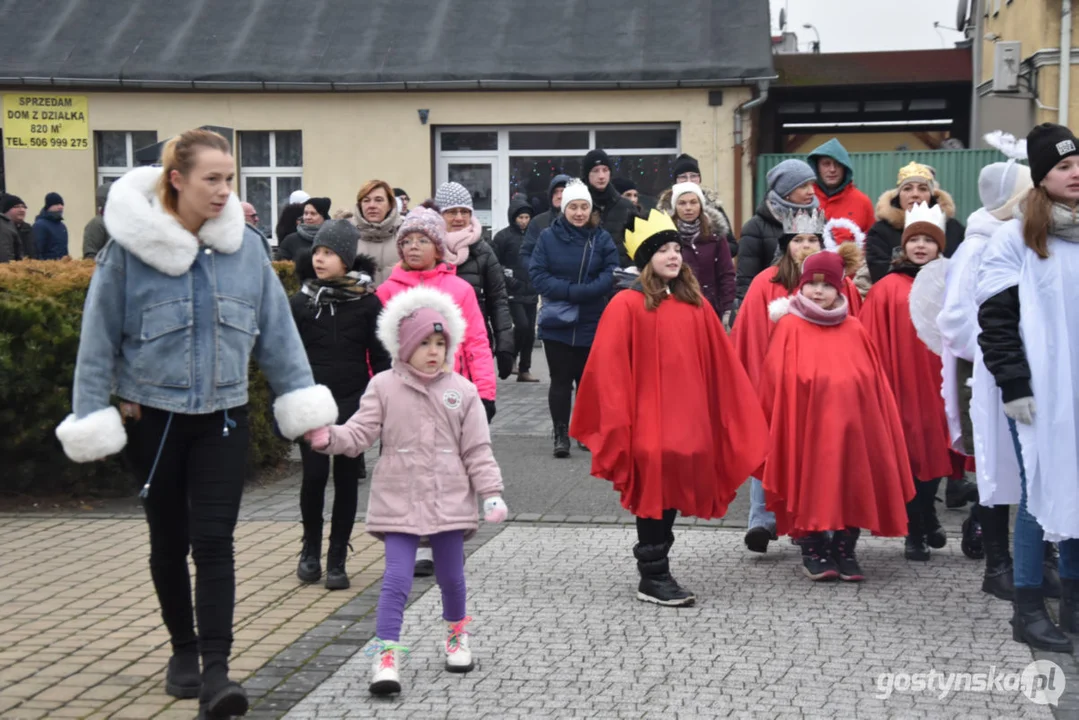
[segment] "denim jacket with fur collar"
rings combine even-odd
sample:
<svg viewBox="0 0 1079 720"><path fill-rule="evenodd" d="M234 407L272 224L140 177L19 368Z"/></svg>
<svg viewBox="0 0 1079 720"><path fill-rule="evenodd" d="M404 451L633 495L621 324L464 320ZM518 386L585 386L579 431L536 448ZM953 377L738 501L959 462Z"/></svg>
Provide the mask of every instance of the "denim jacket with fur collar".
<svg viewBox="0 0 1079 720"><path fill-rule="evenodd" d="M73 411L56 430L68 456L79 462L101 459L122 449L127 439L119 413L110 403L110 396L158 409L185 414L209 414L248 403L248 367L252 356L260 365L277 397L273 409L282 433L291 439L337 420L337 406L328 388L315 384L285 293L261 244L246 235L239 199L232 194L220 216L205 222L196 238L160 206L156 193L161 168L137 168L112 185L105 211L105 222L112 239L100 253L85 303L73 389Z"/></svg>

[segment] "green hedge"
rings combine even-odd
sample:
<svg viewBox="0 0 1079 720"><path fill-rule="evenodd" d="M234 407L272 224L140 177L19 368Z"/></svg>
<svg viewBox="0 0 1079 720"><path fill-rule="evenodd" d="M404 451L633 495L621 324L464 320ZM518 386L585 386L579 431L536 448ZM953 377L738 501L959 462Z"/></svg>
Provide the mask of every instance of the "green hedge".
<svg viewBox="0 0 1079 720"><path fill-rule="evenodd" d="M119 457L96 463L78 464L67 459L53 431L70 411L72 383L85 295L95 266L89 261L28 261L0 264L0 456L4 470L0 475L0 495L41 495L112 496L133 494L138 486ZM278 464L287 454L290 445L273 435L269 385L253 365L250 386L250 401L252 430L251 467L257 469ZM275 268L289 295L297 289L292 263L275 263Z"/></svg>

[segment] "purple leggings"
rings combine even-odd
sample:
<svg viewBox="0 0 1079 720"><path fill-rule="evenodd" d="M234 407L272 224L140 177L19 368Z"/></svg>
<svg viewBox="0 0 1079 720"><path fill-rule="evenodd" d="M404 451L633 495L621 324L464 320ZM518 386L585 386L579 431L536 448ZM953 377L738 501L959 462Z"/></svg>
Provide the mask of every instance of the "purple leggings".
<svg viewBox="0 0 1079 720"><path fill-rule="evenodd" d="M385 641L399 642L403 620L404 608L412 587L416 553L421 537L416 535L397 533L385 533L385 571L377 609L376 622L377 637ZM464 530L456 530L433 535L428 538L432 550L436 579L441 590L443 606L443 618L449 622L458 622L466 617L466 585L464 575Z"/></svg>

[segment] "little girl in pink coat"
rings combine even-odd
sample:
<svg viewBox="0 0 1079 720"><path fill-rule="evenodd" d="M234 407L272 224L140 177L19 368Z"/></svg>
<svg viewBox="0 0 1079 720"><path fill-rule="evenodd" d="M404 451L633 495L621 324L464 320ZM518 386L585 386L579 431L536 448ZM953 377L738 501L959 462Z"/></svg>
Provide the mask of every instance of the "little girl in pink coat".
<svg viewBox="0 0 1079 720"><path fill-rule="evenodd" d="M361 400L358 411L344 424L313 430L305 436L315 451L356 457L380 439L382 453L373 473L365 529L385 542L385 572L376 615L377 636L367 652L375 657L369 691L377 696L400 693L399 661L406 648L399 644L404 609L412 584L415 555L422 538L428 540L433 551L436 578L441 589L445 621L449 624L446 642L446 671L467 672L473 668L467 625L463 543L478 529L477 495L484 501L485 521L500 523L507 517L501 473L493 454L486 413L475 385L447 366L467 330L463 315L451 297L433 288L420 286L393 296L378 319L378 337L393 359L393 368L374 376Z"/></svg>

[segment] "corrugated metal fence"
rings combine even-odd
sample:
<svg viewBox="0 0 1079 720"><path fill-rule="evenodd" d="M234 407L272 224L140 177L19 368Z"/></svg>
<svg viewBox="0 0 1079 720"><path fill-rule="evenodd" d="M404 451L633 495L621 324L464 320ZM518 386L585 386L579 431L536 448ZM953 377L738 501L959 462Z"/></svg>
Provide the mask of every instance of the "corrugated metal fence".
<svg viewBox="0 0 1079 720"><path fill-rule="evenodd" d="M1005 160L1005 156L995 149L981 150L952 150L851 153L855 184L868 195L874 204L884 191L895 188L898 169L913 161L927 164L935 168L939 185L953 196L957 207L956 218L965 223L968 216L981 206L977 186L979 173L986 164ZM807 159L807 154L767 154L759 156L755 188L755 207L760 203L767 191L766 173L780 162L790 158Z"/></svg>

